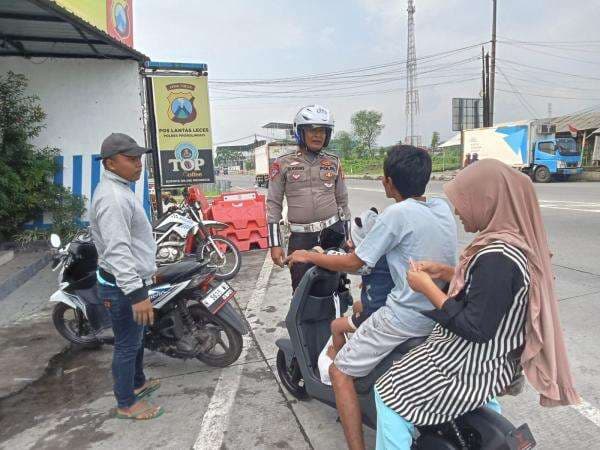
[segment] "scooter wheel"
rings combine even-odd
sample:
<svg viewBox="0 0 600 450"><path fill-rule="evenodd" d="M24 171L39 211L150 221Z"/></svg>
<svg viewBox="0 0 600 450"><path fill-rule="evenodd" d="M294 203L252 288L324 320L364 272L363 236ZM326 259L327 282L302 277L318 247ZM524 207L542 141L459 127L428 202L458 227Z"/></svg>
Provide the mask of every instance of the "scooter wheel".
<svg viewBox="0 0 600 450"><path fill-rule="evenodd" d="M277 354L276 365L278 374L285 389L294 397L299 400L306 400L308 396L297 361L293 358L290 366L287 365L285 353L280 348Z"/></svg>

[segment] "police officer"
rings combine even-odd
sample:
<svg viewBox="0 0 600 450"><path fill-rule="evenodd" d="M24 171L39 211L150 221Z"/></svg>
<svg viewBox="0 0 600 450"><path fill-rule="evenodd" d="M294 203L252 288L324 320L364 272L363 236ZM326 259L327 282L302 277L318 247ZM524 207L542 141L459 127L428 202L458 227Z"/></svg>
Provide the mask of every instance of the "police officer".
<svg viewBox="0 0 600 450"><path fill-rule="evenodd" d="M330 141L334 126L334 121L328 109L318 105L311 105L303 108L296 114L293 125L295 137L299 146L298 151L279 157L271 166L269 187L267 199L267 212L269 227L269 242L273 262L283 268L285 256L281 245L280 222L282 218L283 201L286 196L288 209L287 216L291 232L288 248L288 253L301 249L307 250L319 244L320 232L326 228L347 236L347 230L350 218L347 189L345 184L340 161L338 157L323 150ZM292 288L295 290L310 265L306 264L294 264L291 268Z"/></svg>

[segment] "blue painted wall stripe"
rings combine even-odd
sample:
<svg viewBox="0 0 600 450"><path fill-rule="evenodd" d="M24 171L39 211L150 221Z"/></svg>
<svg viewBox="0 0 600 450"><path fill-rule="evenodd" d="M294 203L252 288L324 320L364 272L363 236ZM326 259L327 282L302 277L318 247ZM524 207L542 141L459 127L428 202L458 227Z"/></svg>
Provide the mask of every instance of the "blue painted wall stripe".
<svg viewBox="0 0 600 450"><path fill-rule="evenodd" d="M54 184L62 186L63 184L63 176L64 164L64 160L63 156L56 156L55 158L55 162L57 166L57 169L54 175Z"/></svg>
<svg viewBox="0 0 600 450"><path fill-rule="evenodd" d="M74 155L73 158L73 167L72 190L73 194L82 197L82 162L83 158L82 155Z"/></svg>
<svg viewBox="0 0 600 450"><path fill-rule="evenodd" d="M93 199L94 190L95 192L96 187L100 180L100 167L101 161L95 159L101 155L97 154L93 154L92 157L91 180L91 196Z"/></svg>

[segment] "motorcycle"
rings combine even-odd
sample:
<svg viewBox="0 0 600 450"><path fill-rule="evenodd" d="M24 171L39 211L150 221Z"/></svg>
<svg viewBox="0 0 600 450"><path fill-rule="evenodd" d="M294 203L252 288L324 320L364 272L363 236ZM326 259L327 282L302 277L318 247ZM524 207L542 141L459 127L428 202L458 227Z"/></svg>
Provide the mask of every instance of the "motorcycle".
<svg viewBox="0 0 600 450"><path fill-rule="evenodd" d="M149 350L161 352L171 357L183 359L196 358L211 366L224 367L234 363L240 355L243 344L242 335L248 333L248 329L239 314L229 302L234 298L235 292L225 281L215 282L215 270L205 262L186 261L159 268L156 277L156 283L150 286L149 295L155 314L154 324L146 328L144 344ZM90 349L101 345L114 343L114 338L105 337L106 331L111 329L110 314L98 294L97 285L97 252L88 230L78 233L74 239L62 248L60 236L51 235L51 244L54 249L52 269L58 272L59 289L50 297L50 302L56 303L52 316L55 328L68 341Z"/></svg>
<svg viewBox="0 0 600 450"><path fill-rule="evenodd" d="M194 257L202 261L207 261L209 267L216 268L215 279L220 280L228 280L234 278L241 268L241 255L236 245L230 240L224 237L212 234L216 231L228 228L227 224L217 221L204 219L199 203L193 195L194 191L186 191L184 193L184 201L180 205L171 207L166 214L153 224L153 230L157 248L156 260L158 265L171 264L175 262Z"/></svg>
<svg viewBox="0 0 600 450"><path fill-rule="evenodd" d="M294 397L302 401L311 397L332 407L336 408L335 397L332 387L323 383L319 374L318 357L331 335L330 323L336 316L336 304L342 315L352 303L347 281L343 274L312 266L306 273L293 295L286 321L289 339L279 339L276 343L278 349L276 367L283 386ZM413 443L412 450L444 450L487 449L491 450L530 449L535 446L535 441L527 425L516 428L505 418L488 408L483 407L459 417L453 421L436 426L418 427L419 436ZM380 363L368 376L354 380L362 411L364 424L376 429L376 411L374 397L374 384L394 363L413 348L424 342L426 337L410 339L401 344ZM331 254L343 254L344 250L336 247L325 252Z"/></svg>

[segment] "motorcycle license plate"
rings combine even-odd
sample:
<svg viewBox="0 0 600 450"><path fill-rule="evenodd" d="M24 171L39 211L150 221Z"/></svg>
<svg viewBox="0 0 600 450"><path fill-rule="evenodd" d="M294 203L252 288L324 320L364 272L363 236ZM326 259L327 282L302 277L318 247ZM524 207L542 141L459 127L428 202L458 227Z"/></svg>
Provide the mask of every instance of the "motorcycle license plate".
<svg viewBox="0 0 600 450"><path fill-rule="evenodd" d="M231 286L226 282L222 282L210 291L208 293L202 300L202 303L208 308L211 313L215 313L232 298L235 292Z"/></svg>
<svg viewBox="0 0 600 450"><path fill-rule="evenodd" d="M508 434L507 438L507 442L511 450L528 450L532 449L536 446L536 442L527 424L524 424L519 427Z"/></svg>

